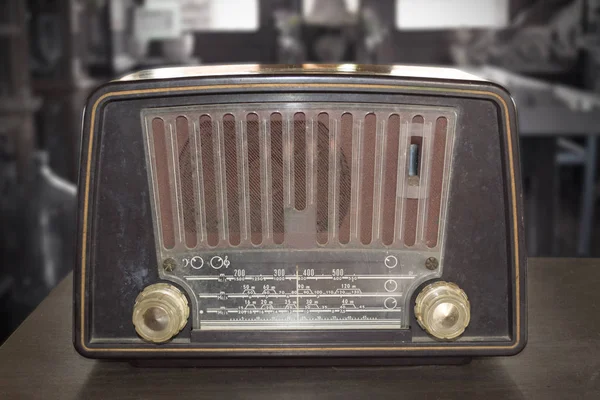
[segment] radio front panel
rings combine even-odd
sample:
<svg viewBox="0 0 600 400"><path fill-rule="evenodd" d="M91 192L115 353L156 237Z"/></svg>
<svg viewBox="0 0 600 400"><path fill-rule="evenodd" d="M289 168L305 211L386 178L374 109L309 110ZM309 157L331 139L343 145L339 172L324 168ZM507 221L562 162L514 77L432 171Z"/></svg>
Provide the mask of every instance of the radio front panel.
<svg viewBox="0 0 600 400"><path fill-rule="evenodd" d="M284 103L276 104L242 104L142 110L149 173L159 274L184 288L192 300L194 329L395 329L408 327L408 303L415 288L425 280L441 276L445 213L456 111L451 109L374 104ZM428 259L439 266L433 270L425 268Z"/></svg>

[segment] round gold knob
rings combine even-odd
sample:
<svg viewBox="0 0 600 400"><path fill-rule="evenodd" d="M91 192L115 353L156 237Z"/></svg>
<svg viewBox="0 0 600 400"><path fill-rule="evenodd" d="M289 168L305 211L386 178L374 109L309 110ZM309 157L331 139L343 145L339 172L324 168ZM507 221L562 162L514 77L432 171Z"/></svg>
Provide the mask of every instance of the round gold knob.
<svg viewBox="0 0 600 400"><path fill-rule="evenodd" d="M144 340L155 343L162 343L168 341L180 332L186 324L189 316L189 307L187 299L183 293L173 285L166 283L158 283L146 287L137 297L133 309L132 321L139 336L141 336Z"/></svg>
<svg viewBox="0 0 600 400"><path fill-rule="evenodd" d="M426 286L419 294L416 299L415 308L415 316L420 326L428 333L436 338L446 340L454 339L461 335L470 322L470 304L467 296L463 290L453 283L439 281Z"/></svg>

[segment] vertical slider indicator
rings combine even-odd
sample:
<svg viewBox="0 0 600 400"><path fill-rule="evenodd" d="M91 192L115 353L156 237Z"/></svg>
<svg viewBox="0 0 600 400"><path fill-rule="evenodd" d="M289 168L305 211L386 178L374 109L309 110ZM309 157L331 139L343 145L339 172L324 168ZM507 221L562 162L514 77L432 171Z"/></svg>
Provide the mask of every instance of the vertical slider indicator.
<svg viewBox="0 0 600 400"><path fill-rule="evenodd" d="M418 176L419 158L419 145L417 144L412 144L410 145L409 154L409 169L408 174L411 178L412 177Z"/></svg>

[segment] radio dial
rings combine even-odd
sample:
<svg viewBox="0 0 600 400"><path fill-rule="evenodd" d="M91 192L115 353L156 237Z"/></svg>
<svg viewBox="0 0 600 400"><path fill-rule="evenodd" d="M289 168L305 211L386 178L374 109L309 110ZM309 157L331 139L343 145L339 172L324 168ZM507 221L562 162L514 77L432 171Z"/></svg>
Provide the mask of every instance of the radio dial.
<svg viewBox="0 0 600 400"><path fill-rule="evenodd" d="M189 307L187 299L183 293L173 285L165 283L158 283L146 287L137 297L133 309L133 313L132 320L135 327L136 331L144 340L155 343L163 343L170 340L181 331L186 324L189 316Z"/></svg>
<svg viewBox="0 0 600 400"><path fill-rule="evenodd" d="M426 286L417 297L415 307L415 316L420 326L428 333L438 339L447 340L455 339L462 334L469 323L470 319L470 304L467 296L464 291L455 284L449 282L439 281Z"/></svg>

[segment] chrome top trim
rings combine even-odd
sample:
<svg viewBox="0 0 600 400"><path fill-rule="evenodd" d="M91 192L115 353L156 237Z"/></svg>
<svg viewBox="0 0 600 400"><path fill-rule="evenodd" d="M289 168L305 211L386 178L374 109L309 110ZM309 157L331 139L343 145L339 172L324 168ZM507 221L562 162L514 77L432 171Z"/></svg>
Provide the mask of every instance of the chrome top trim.
<svg viewBox="0 0 600 400"><path fill-rule="evenodd" d="M238 64L230 65L209 65L160 68L139 71L124 76L116 81L125 81L198 77L236 76L251 75L297 75L314 74L331 75L388 76L414 78L478 81L485 81L485 79L455 68L411 65L372 65L350 64L309 64L285 65Z"/></svg>

